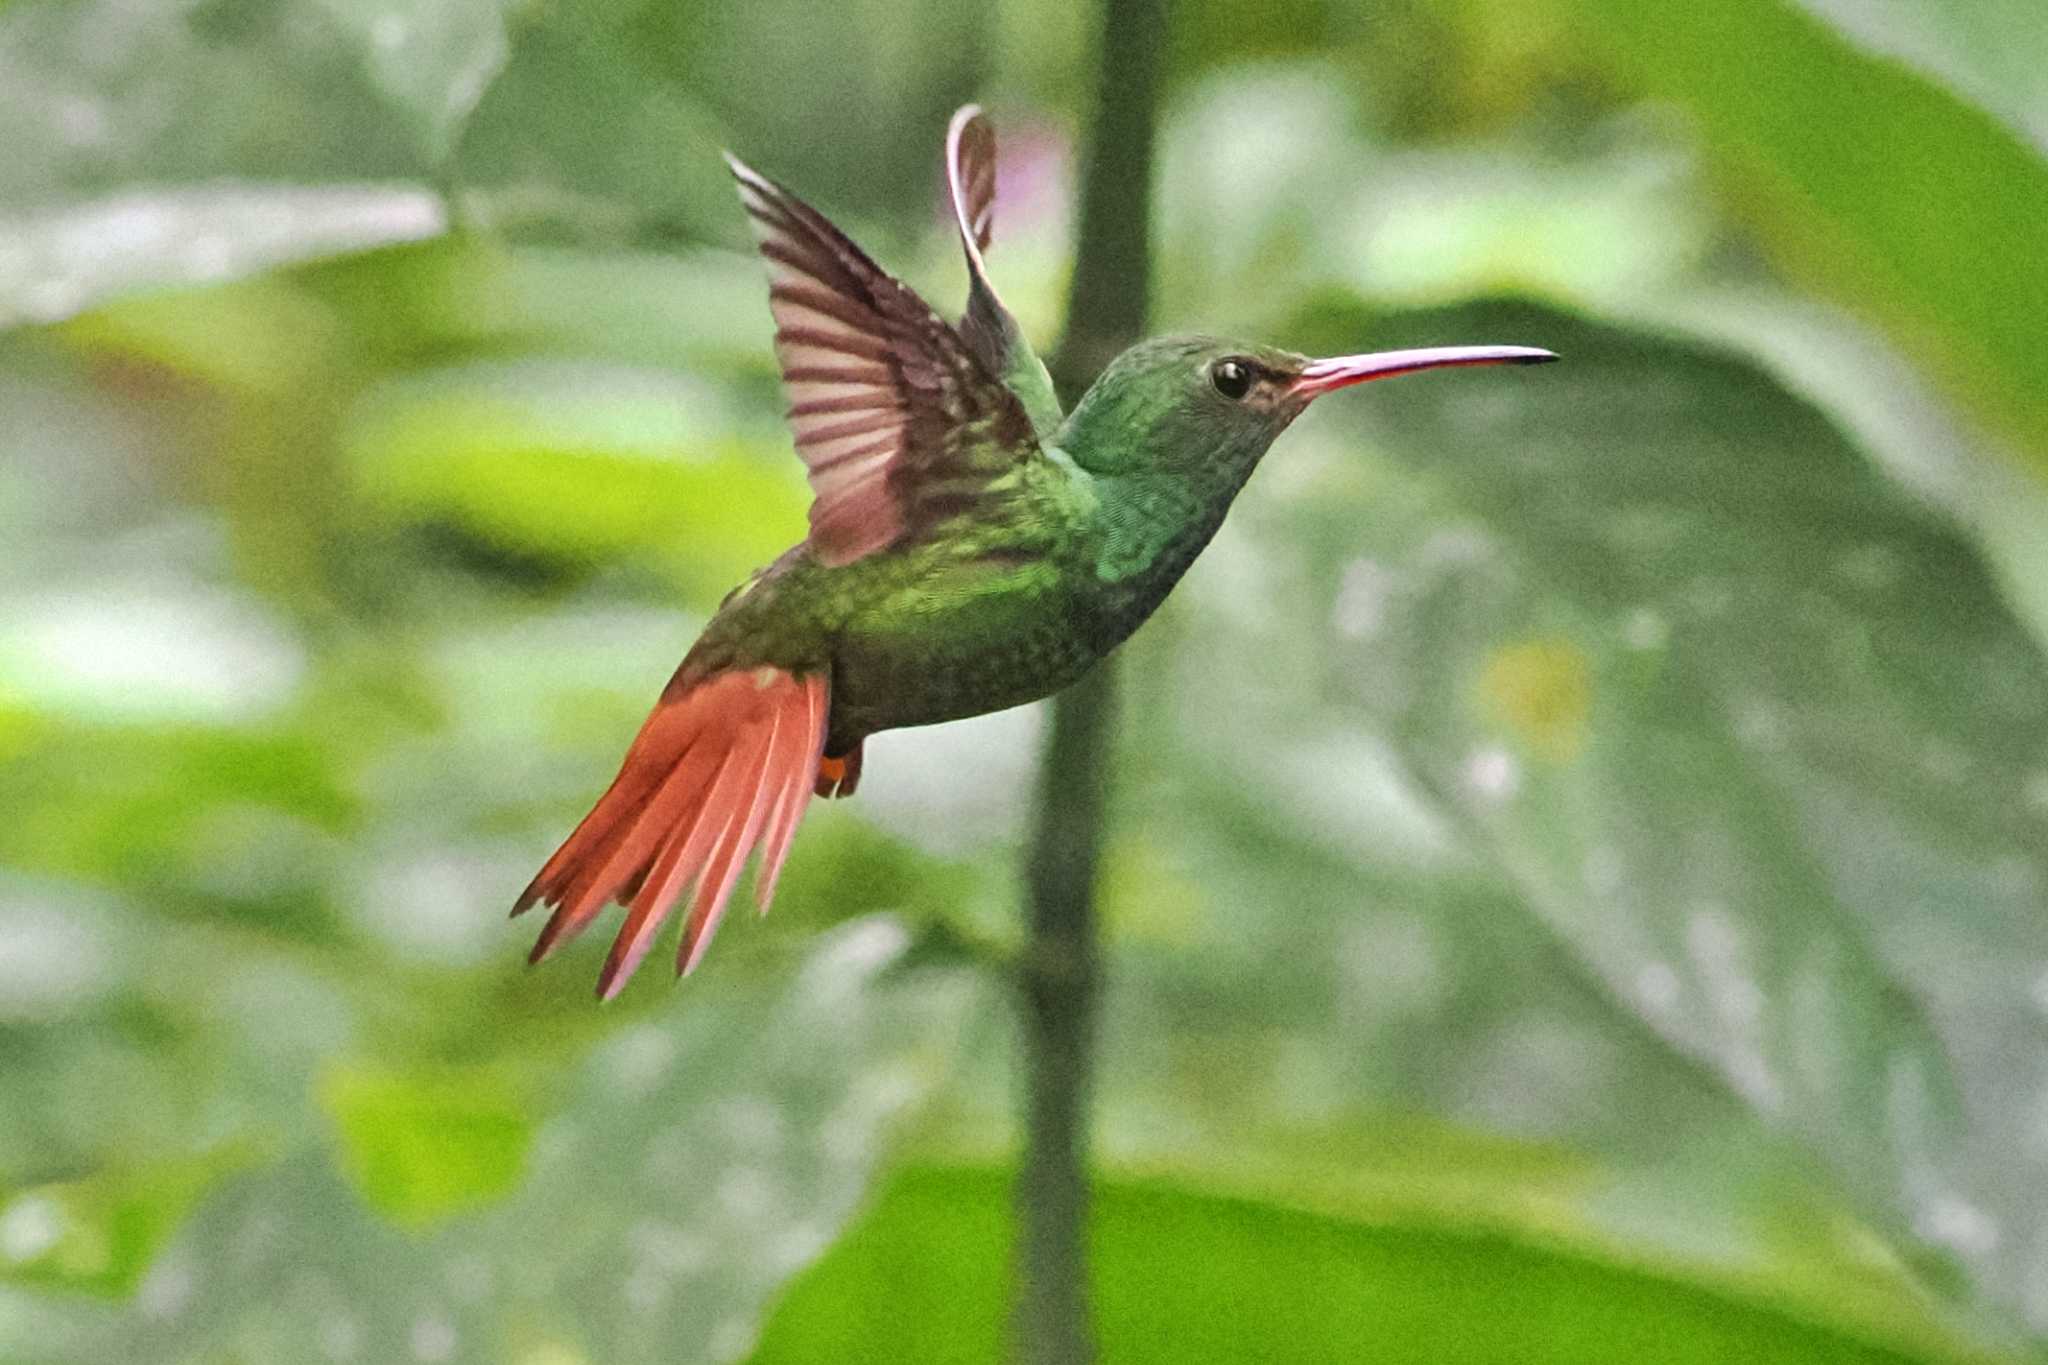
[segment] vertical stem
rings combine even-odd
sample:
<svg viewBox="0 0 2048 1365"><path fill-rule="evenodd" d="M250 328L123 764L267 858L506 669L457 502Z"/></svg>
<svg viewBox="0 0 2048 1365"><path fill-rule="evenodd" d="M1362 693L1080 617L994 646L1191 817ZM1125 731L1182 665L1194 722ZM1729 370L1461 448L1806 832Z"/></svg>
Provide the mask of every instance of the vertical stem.
<svg viewBox="0 0 2048 1365"><path fill-rule="evenodd" d="M1026 870L1030 941L1019 971L1026 1060L1025 1147L1015 1193L1018 1223L1017 1278L1012 1327L1017 1360L1023 1365L1079 1365L1093 1358L1087 1291L1085 1227L1088 1206L1087 1123L1099 973L1097 930L1093 901L1106 795L1108 737L1117 693L1114 671L1106 662L1057 698L1040 777L1037 821Z"/></svg>
<svg viewBox="0 0 2048 1365"><path fill-rule="evenodd" d="M1025 1150L1015 1191L1019 1229L1011 1340L1021 1365L1080 1365L1093 1359L1086 1272L1087 1124L1099 979L1099 950L1094 898L1107 803L1109 741L1117 696L1114 661L1110 659L1056 699L1036 797L1036 821L1025 869L1029 942L1019 971L1026 1066ZM1096 371L1142 334L1150 289L1149 229L1153 150L1165 0L1103 0L1097 105L1081 179L1076 263L1063 338L1051 367L1063 397L1070 400Z"/></svg>
<svg viewBox="0 0 2048 1365"><path fill-rule="evenodd" d="M1165 39L1165 0L1103 0L1103 23L1096 113L1081 173L1075 262L1064 333L1051 367L1064 399L1071 400L1116 354L1143 336L1151 286L1149 230L1160 56Z"/></svg>

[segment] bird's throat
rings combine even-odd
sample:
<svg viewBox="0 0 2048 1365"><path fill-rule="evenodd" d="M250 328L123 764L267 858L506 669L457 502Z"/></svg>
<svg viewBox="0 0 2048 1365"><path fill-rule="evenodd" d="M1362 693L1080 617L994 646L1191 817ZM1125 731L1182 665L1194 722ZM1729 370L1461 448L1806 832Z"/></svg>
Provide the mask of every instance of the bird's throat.
<svg viewBox="0 0 2048 1365"><path fill-rule="evenodd" d="M1174 578L1214 532L1228 506L1228 498L1205 497L1185 481L1161 474L1134 473L1098 477L1095 482L1102 532L1096 566L1097 577L1105 583L1123 583L1148 576L1175 563Z"/></svg>

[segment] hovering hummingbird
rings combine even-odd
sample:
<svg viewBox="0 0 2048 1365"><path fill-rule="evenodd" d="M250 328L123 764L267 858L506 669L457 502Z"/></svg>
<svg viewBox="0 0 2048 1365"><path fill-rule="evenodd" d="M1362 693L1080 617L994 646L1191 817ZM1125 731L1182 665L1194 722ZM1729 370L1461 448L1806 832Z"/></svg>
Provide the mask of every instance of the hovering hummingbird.
<svg viewBox="0 0 2048 1365"><path fill-rule="evenodd" d="M627 910L598 982L601 999L621 990L679 897L693 890L677 959L681 974L697 966L749 855L760 850L755 897L764 913L810 797L852 795L860 778L863 741L874 732L983 714L1044 697L1074 682L1148 618L1207 543L1273 440L1318 396L1355 383L1434 368L1553 361L1551 352L1516 346L1449 347L1314 359L1272 347L1190 335L1143 341L1114 360L1068 414L1062 414L1050 378L991 284L983 260L991 241L995 186L995 135L976 106L953 116L945 145L949 195L971 280L965 315L949 324L804 201L727 155L769 275L774 342L796 447L814 492L806 538L727 595L628 749L617 778L516 901L515 916L539 902L555 907L529 958L537 963L584 929L612 899Z"/></svg>

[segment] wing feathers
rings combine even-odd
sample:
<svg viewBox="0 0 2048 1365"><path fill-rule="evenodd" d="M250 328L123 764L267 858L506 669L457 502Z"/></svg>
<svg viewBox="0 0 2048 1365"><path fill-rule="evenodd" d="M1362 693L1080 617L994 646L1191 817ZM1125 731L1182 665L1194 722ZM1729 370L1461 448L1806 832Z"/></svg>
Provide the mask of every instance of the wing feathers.
<svg viewBox="0 0 2048 1365"><path fill-rule="evenodd" d="M776 304L784 305L784 311L793 313L808 311L842 323L857 336L874 326L873 311L858 306L844 296L820 285L796 282L785 279L771 284L771 310ZM802 265L794 265L794 269L802 271Z"/></svg>
<svg viewBox="0 0 2048 1365"><path fill-rule="evenodd" d="M826 364L784 367L783 376L786 383L866 387L893 383L891 372L883 365Z"/></svg>
<svg viewBox="0 0 2048 1365"><path fill-rule="evenodd" d="M991 248L997 181L997 155L994 129L977 105L967 105L954 113L946 141L947 178L955 221L969 273L968 305L957 326L958 335L986 372L1004 382L1028 417L1030 427L1041 440L1050 440L1060 423L1060 411L1050 378L997 293L988 272L984 254Z"/></svg>
<svg viewBox="0 0 2048 1365"><path fill-rule="evenodd" d="M850 393L806 397L790 406L789 415L792 419L823 414L884 410L888 405L873 394L856 389ZM807 385L803 386L806 392L841 386Z"/></svg>
<svg viewBox="0 0 2048 1365"><path fill-rule="evenodd" d="M864 415L850 419L812 425L800 422L795 424L800 433L799 439L808 445L823 450L852 437L869 436L879 432L894 434L900 430L901 420L900 414L891 411Z"/></svg>
<svg viewBox="0 0 2048 1365"><path fill-rule="evenodd" d="M848 356L882 362L890 357L887 342L855 333L838 331L809 321L785 322L777 331L778 353L786 342L795 355L805 361L815 356L826 359Z"/></svg>
<svg viewBox="0 0 2048 1365"><path fill-rule="evenodd" d="M770 308L776 324L775 345L797 450L808 468L814 496L809 541L813 554L826 565L840 566L894 543L921 521L918 486L935 469L980 470L984 482L1036 451L1031 424L1017 400L976 358L961 337L908 288L889 276L815 209L729 156L762 257L770 268Z"/></svg>
<svg viewBox="0 0 2048 1365"><path fill-rule="evenodd" d="M970 269L977 278L986 278L982 255L991 245L997 162L993 128L978 105L969 104L956 111L949 125L946 148L947 168L951 201Z"/></svg>
<svg viewBox="0 0 2048 1365"><path fill-rule="evenodd" d="M859 466L859 477L820 478L821 471L838 465L856 450L898 452L907 444L911 408L876 292L877 283L892 283L819 215L737 161L731 163L762 254L771 267L770 307L777 326L775 341L798 452L813 474L812 541L829 563L851 562L871 546L891 542L903 527L899 511L886 489L889 459ZM857 405L860 425L850 433L833 416L848 409L818 404ZM846 435L874 435L874 442L844 442Z"/></svg>
<svg viewBox="0 0 2048 1365"><path fill-rule="evenodd" d="M957 229L969 272L969 303L961 322L961 336L991 374L1002 375L1007 367L1007 353L1018 331L988 276L984 253L992 243L997 158L993 128L977 105L966 105L956 112L949 127L946 146L947 177Z"/></svg>

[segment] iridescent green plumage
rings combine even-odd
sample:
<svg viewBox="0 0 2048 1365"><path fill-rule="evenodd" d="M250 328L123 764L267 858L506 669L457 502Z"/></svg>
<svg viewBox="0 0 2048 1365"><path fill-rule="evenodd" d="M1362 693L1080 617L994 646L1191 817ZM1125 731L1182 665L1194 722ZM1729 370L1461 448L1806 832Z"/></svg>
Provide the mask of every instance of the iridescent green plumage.
<svg viewBox="0 0 2048 1365"><path fill-rule="evenodd" d="M1549 360L1548 353L1502 346L1321 359L1204 336L1149 340L1119 356L1064 418L1044 370L986 276L995 183L993 133L972 107L956 115L946 143L952 202L970 272L970 304L958 325L945 323L809 206L735 160L731 163L770 272L776 343L797 446L816 494L807 538L728 596L669 684L613 786L527 889L517 909L542 901L556 906L535 958L582 930L609 898L631 906L600 985L613 993L639 960L672 900L696 885L678 962L695 964L751 849L763 847L762 908L811 788L832 796L852 791L864 738L880 730L962 718L1031 701L1071 684L1150 616L1206 544L1271 443L1318 394L1362 380L1432 367Z"/></svg>

